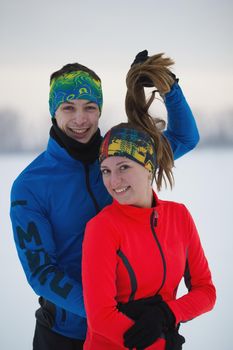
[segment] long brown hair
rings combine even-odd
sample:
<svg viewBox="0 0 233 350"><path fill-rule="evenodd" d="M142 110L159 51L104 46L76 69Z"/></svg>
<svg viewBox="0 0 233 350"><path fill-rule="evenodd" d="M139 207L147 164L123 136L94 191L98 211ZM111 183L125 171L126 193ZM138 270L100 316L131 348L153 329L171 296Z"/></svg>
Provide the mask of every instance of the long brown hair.
<svg viewBox="0 0 233 350"><path fill-rule="evenodd" d="M154 86L162 96L169 92L174 82L174 78L169 68L175 63L169 58L163 57L163 52L152 56L142 63L136 64L132 66L127 75L126 80L127 90L125 102L126 113L128 118L128 122L136 127L140 127L150 135L154 142L156 151L157 161L157 170L155 174L155 179L158 191L160 190L162 185L163 180L166 186L167 184L166 178L172 188L174 181L172 170L174 164L173 153L170 145L167 139L162 133L166 124L164 120L152 117L149 113L149 108L155 97L155 91L153 91L151 97L147 101L146 99L144 87L149 85L144 83L148 81L150 86Z"/></svg>

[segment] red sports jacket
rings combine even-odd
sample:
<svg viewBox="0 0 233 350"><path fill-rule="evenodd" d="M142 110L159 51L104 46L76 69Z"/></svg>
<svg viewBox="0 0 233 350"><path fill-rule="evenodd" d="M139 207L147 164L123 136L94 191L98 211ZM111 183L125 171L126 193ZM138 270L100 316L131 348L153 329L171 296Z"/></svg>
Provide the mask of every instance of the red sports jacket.
<svg viewBox="0 0 233 350"><path fill-rule="evenodd" d="M104 209L87 224L83 246L83 256L82 271L84 299L87 314L88 328L84 350L115 350L126 349L123 344L123 335L127 329L133 325L133 321L117 310L117 302L125 302L160 294L167 303L175 315L177 323L190 320L199 315L212 309L216 299L216 294L207 261L203 251L197 231L191 215L183 204L159 200L155 194L156 206L152 208L139 208L127 205L122 205L115 201ZM181 297L176 298L176 292L183 276L189 292ZM147 349L165 350L165 340L161 338Z"/></svg>

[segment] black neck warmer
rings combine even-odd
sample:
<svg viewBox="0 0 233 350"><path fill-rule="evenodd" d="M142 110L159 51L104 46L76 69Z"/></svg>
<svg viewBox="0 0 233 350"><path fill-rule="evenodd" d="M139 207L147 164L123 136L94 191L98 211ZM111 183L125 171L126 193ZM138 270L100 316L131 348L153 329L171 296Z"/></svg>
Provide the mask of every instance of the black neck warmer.
<svg viewBox="0 0 233 350"><path fill-rule="evenodd" d="M99 128L88 143L81 143L73 139L68 136L57 126L56 120L54 117L52 120L53 125L50 130L50 135L61 147L66 149L66 150L73 158L82 162L85 164L89 164L94 162L98 158L99 154L99 150L102 139Z"/></svg>

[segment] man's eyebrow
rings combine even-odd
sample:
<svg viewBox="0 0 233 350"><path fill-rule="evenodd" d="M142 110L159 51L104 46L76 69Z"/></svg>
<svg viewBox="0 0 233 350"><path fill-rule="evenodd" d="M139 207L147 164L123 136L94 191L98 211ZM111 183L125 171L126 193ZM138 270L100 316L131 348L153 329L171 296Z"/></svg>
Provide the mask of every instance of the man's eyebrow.
<svg viewBox="0 0 233 350"><path fill-rule="evenodd" d="M93 104L91 103L98 104L96 102L92 101L88 101L84 104Z"/></svg>
<svg viewBox="0 0 233 350"><path fill-rule="evenodd" d="M72 100L70 101L64 101L63 103L71 104L75 104Z"/></svg>

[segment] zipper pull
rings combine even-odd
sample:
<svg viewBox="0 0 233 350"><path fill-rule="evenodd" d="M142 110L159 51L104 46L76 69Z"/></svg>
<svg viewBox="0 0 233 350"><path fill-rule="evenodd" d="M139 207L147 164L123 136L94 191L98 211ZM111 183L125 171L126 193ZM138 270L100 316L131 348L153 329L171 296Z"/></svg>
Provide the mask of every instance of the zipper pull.
<svg viewBox="0 0 233 350"><path fill-rule="evenodd" d="M157 226L158 218L158 214L156 210L154 208L153 215L153 226L156 227Z"/></svg>

